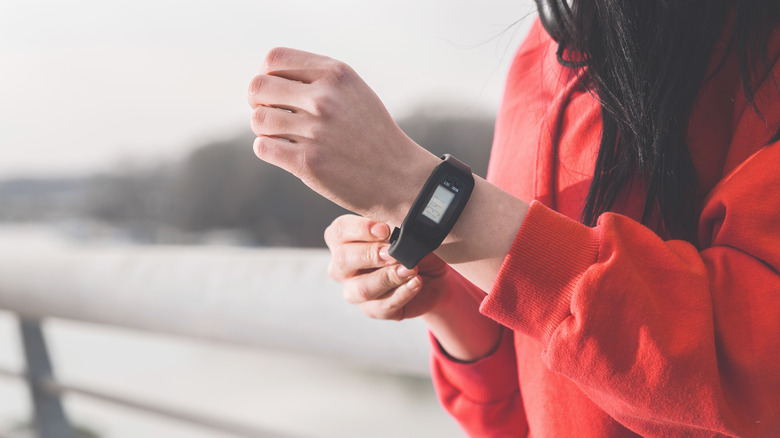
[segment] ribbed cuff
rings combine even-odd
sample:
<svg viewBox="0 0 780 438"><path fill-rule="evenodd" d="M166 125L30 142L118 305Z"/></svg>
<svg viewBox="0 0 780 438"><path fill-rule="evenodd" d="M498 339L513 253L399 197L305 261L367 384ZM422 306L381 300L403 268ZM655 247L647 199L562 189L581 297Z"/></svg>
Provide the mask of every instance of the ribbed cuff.
<svg viewBox="0 0 780 438"><path fill-rule="evenodd" d="M442 348L433 335L429 334L432 345L432 373L437 385L446 384L455 388L467 398L475 403L488 404L504 401L518 390L516 361L514 347L513 334L509 329L504 329L498 346L491 354L474 362L463 362L452 359Z"/></svg>
<svg viewBox="0 0 780 438"><path fill-rule="evenodd" d="M589 267L597 261L599 239L596 231L550 209L535 200L531 206L504 262L490 294L483 300L480 310L483 314L512 329L526 334L546 344L555 330L571 313L570 308L571 298L578 281Z"/></svg>

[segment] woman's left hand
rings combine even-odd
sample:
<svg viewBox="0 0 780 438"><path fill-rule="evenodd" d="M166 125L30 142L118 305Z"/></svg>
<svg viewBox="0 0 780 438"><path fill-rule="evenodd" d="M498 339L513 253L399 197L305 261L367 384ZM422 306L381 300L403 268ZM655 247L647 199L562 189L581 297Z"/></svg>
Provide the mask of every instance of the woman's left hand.
<svg viewBox="0 0 780 438"><path fill-rule="evenodd" d="M365 82L346 64L327 57L291 49L277 48L269 52L260 73L252 81L249 88L249 102L253 109L252 128L257 137L253 149L259 158L290 172L318 193L355 213L396 224L402 220L438 159L407 137L394 121L380 100Z"/></svg>

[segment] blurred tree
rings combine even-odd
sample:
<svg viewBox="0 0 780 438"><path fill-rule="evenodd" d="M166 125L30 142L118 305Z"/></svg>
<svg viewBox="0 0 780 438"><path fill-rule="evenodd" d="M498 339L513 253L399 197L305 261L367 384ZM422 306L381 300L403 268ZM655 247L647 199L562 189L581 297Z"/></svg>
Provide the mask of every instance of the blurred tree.
<svg viewBox="0 0 780 438"><path fill-rule="evenodd" d="M27 178L20 178L0 181L0 221L14 222L45 221L65 219L79 214L83 194L91 184L88 178L78 177L74 178L49 178L45 179Z"/></svg>
<svg viewBox="0 0 780 438"><path fill-rule="evenodd" d="M88 179L88 185L82 202L81 213L93 218L112 223L125 224L132 222L153 222L161 219L166 203L166 188L170 182L171 165L155 165L153 166L132 166L110 172L103 172Z"/></svg>
<svg viewBox="0 0 780 438"><path fill-rule="evenodd" d="M211 143L197 149L185 160L174 174L170 190L167 220L172 224L183 229L193 231L203 231L211 229L237 229L248 231L257 245L292 246L323 246L322 230L337 216L345 211L320 197L306 187L296 178L282 170L256 159L251 150L253 136L247 134L228 141Z"/></svg>

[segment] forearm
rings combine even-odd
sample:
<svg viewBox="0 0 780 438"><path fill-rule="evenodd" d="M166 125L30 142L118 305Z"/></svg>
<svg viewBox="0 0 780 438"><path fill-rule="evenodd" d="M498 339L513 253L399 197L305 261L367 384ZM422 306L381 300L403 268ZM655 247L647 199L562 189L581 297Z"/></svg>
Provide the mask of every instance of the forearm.
<svg viewBox="0 0 780 438"><path fill-rule="evenodd" d="M444 292L444 297L436 307L421 317L446 353L455 359L466 362L474 361L490 354L498 344L501 335L502 327L495 321L486 317L479 312L480 295L484 296L483 292L459 277L459 284ZM458 277L457 273L451 271L450 276Z"/></svg>
<svg viewBox="0 0 780 438"><path fill-rule="evenodd" d="M462 275L485 292L489 293L505 258L519 230L528 209L528 204L479 177L475 177L475 188L467 205L448 237L435 253Z"/></svg>

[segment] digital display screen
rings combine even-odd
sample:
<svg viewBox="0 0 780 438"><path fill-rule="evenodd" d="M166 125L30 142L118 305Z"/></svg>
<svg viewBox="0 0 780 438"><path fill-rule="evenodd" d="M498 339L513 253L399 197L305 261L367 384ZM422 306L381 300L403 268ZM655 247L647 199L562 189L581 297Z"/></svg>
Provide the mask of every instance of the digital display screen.
<svg viewBox="0 0 780 438"><path fill-rule="evenodd" d="M455 196L456 195L442 185L439 185L434 192L430 200L422 212L423 215L438 224L441 220Z"/></svg>

